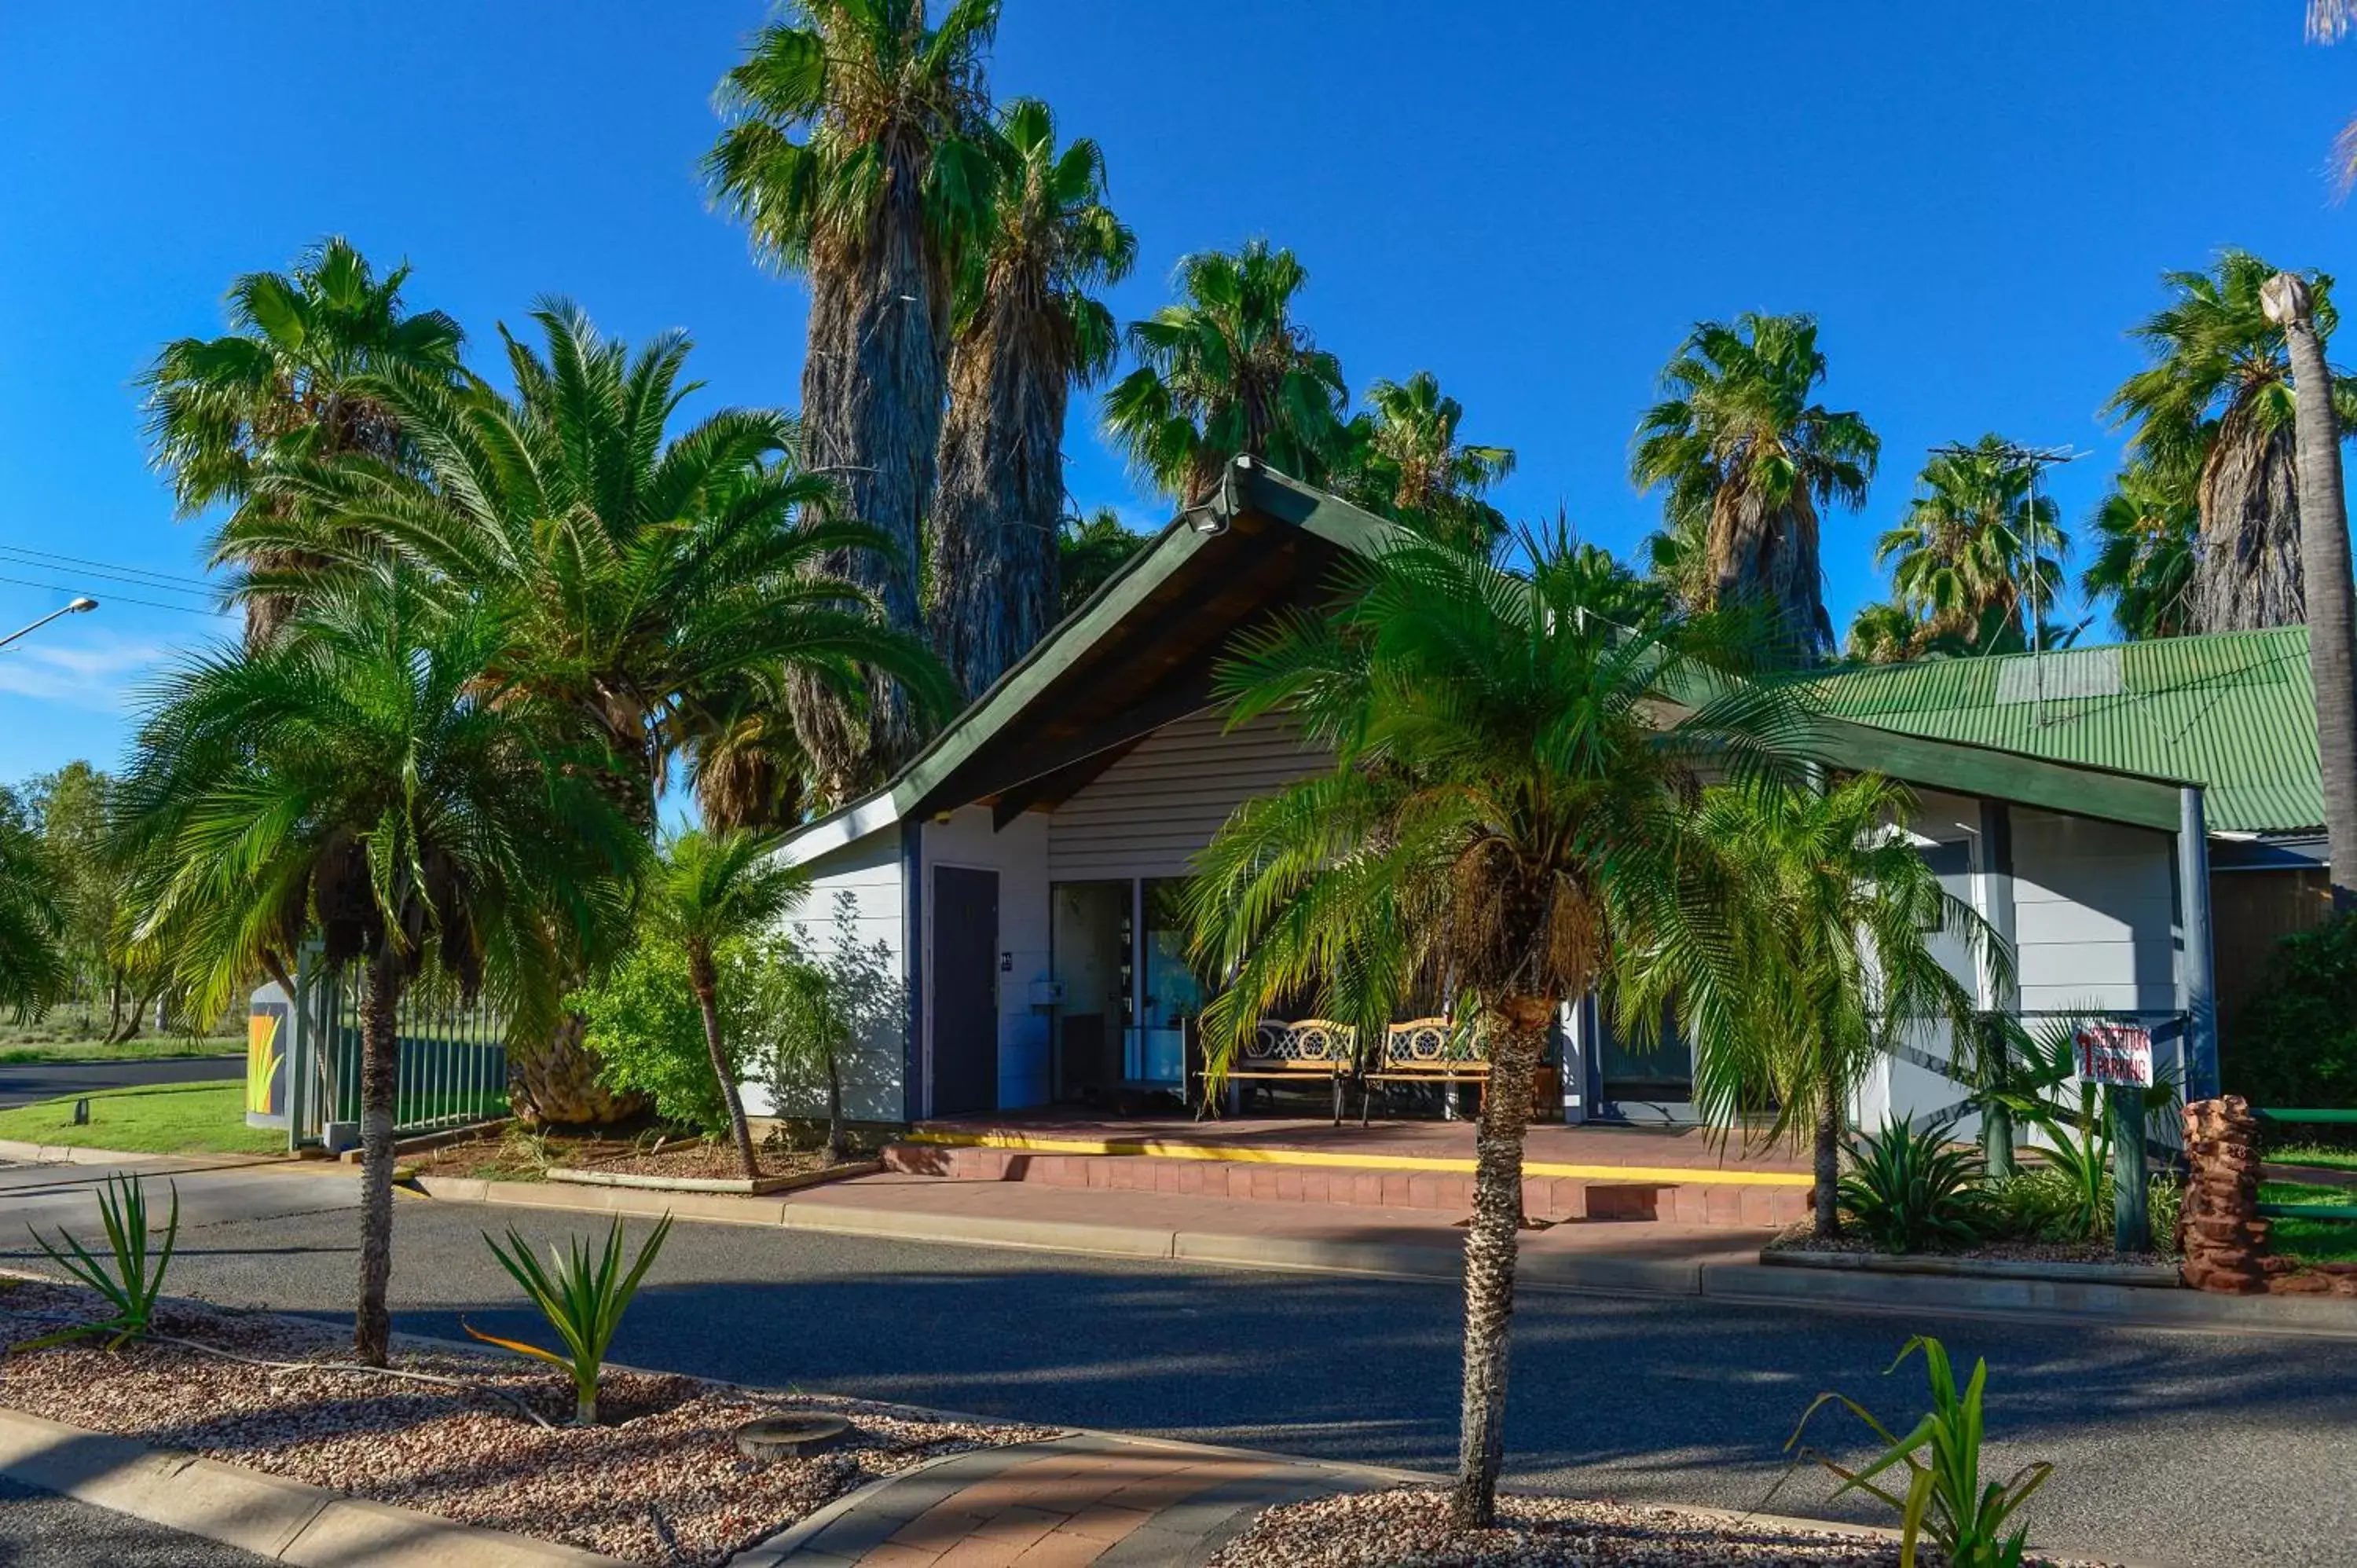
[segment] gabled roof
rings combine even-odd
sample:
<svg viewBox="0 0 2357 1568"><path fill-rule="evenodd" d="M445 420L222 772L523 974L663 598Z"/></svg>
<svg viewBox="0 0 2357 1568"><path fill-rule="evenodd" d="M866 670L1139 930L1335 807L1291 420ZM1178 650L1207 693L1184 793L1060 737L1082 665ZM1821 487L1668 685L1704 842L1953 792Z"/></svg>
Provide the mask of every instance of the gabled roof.
<svg viewBox="0 0 2357 1568"><path fill-rule="evenodd" d="M2323 820L2307 628L2290 628L2183 637L2029 655L1937 660L1846 670L1814 677L1805 685L1828 714L1883 731L2003 749L2073 764L2187 779L2203 785L2207 824L2215 832L2278 833L2314 831Z"/></svg>

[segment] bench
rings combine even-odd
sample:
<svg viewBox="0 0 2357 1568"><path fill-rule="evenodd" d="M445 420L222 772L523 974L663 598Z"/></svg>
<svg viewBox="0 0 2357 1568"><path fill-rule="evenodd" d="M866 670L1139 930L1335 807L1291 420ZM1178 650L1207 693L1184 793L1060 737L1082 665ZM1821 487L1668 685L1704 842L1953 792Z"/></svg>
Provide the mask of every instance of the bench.
<svg viewBox="0 0 2357 1568"><path fill-rule="evenodd" d="M1322 1082L1330 1085L1333 1124L1340 1126L1343 1110L1343 1086L1355 1062L1351 1027L1318 1018L1291 1021L1265 1019L1258 1024L1222 1078L1232 1085L1243 1080L1308 1085ZM1231 1088L1232 1106L1235 1090Z"/></svg>
<svg viewBox="0 0 2357 1568"><path fill-rule="evenodd" d="M1481 1085L1485 1093L1490 1077L1490 1063L1476 1054L1451 1051L1458 1043L1458 1029L1451 1020L1444 1017L1426 1017L1393 1025L1386 1032L1382 1056L1361 1073L1361 1125L1368 1125L1374 1086L1379 1083L1453 1085L1469 1082Z"/></svg>

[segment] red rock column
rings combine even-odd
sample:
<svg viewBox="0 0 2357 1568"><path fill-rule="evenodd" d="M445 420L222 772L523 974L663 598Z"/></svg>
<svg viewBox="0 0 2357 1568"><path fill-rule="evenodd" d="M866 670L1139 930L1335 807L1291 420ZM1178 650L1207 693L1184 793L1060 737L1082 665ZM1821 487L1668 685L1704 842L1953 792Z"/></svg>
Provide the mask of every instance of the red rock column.
<svg viewBox="0 0 2357 1568"><path fill-rule="evenodd" d="M2242 1096L2188 1102L2183 1111L2184 1143L2190 1165L2179 1229L2184 1283L2195 1289L2232 1294L2257 1294L2268 1290L2268 1270L2266 1263L2267 1226L2256 1214L2260 1156L2256 1121Z"/></svg>

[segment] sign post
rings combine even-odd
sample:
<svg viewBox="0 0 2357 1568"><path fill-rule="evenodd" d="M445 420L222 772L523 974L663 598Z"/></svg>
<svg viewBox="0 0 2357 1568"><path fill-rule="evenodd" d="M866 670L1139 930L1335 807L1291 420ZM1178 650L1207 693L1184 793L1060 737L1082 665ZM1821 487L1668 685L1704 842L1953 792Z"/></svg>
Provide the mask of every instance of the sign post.
<svg viewBox="0 0 2357 1568"><path fill-rule="evenodd" d="M2112 1142L2115 1196L2115 1249L2122 1254L2149 1251L2151 1245L2143 1109L2140 1091L2154 1082L2152 1037L2142 1025L2105 1021L2083 1024L2073 1030L2080 1078L2104 1086Z"/></svg>

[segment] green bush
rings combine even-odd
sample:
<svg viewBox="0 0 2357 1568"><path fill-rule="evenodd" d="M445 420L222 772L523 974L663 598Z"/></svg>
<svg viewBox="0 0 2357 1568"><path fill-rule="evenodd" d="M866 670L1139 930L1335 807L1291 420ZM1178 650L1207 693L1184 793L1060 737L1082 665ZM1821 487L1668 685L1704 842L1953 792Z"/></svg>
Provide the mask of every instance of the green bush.
<svg viewBox="0 0 2357 1568"><path fill-rule="evenodd" d="M2224 1087L2258 1105L2280 1108L2357 1108L2357 915L2341 915L2314 929L2285 937L2276 947L2265 982L2253 997L2220 1058Z"/></svg>
<svg viewBox="0 0 2357 1568"><path fill-rule="evenodd" d="M641 940L615 960L595 982L567 996L567 1005L581 1015L587 1023L586 1042L603 1061L599 1081L611 1090L648 1094L663 1120L713 1133L727 1128L727 1111L714 1076L701 1016L690 983L684 955L673 944ZM720 957L722 1006L726 1009L739 987L731 971L741 968L741 957L725 945ZM724 1030L724 1039L743 1039L737 1031Z"/></svg>
<svg viewBox="0 0 2357 1568"><path fill-rule="evenodd" d="M1840 1201L1864 1236L1876 1246L1889 1252L1917 1252L1943 1246L1967 1246L1979 1239L1982 1199L1978 1186L1983 1167L1977 1155L1966 1149L1951 1147L1937 1130L1920 1130L1896 1115L1887 1118L1879 1133L1856 1135L1851 1144L1851 1166L1840 1182Z"/></svg>
<svg viewBox="0 0 2357 1568"><path fill-rule="evenodd" d="M2013 1176L1987 1184L1983 1223L1990 1239L2029 1243L2060 1244L2085 1241L2089 1234L2084 1197L2072 1173L2049 1165L2029 1165Z"/></svg>

